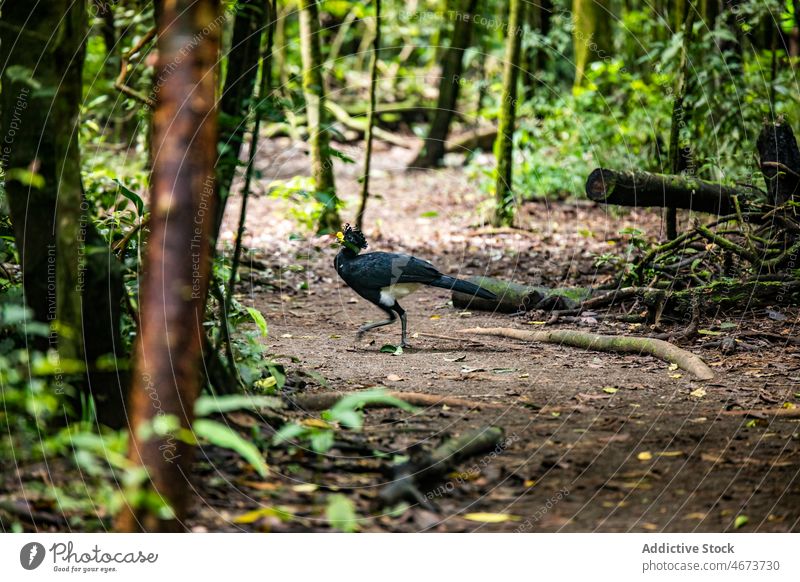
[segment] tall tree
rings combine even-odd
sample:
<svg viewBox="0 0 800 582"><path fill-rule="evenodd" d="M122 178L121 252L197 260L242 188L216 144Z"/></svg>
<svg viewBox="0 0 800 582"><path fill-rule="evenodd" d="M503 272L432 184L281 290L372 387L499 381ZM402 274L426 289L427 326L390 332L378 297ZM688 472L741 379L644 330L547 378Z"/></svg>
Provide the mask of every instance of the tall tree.
<svg viewBox="0 0 800 582"><path fill-rule="evenodd" d="M553 8L551 0L540 0L539 2L530 4L527 8L527 21L531 31L536 31L537 35L530 38L525 51L524 58L525 73L522 79L524 90L524 100L532 99L537 74L541 74L546 65L547 49L541 46L540 38L546 38L550 31Z"/></svg>
<svg viewBox="0 0 800 582"><path fill-rule="evenodd" d="M381 13L381 4L380 0L374 0L375 8L375 33L373 41L370 71L369 106L367 118L367 125L365 139L366 144L365 151L364 173L361 194L361 200L357 216L356 222L358 229L362 229L365 211L369 193L369 184L375 111L376 105L376 96L378 53L380 46L380 37L381 25L380 21Z"/></svg>
<svg viewBox="0 0 800 582"><path fill-rule="evenodd" d="M495 191L495 211L493 221L496 226L509 225L513 222L515 205L512 187L513 149L513 138L515 126L518 80L525 5L524 0L510 0L505 54L503 87L498 131L494 149L497 165Z"/></svg>
<svg viewBox="0 0 800 582"><path fill-rule="evenodd" d="M209 276L210 238L214 220L216 147L217 141L214 68L218 55L217 0L175 0L163 3L158 19L158 74L162 84L154 114L150 236L141 284L140 323L133 362L131 460L146 469L150 480L142 485L145 496L157 495L169 504L175 516L168 518L155 512L150 504L134 504L124 508L117 519L117 530L180 531L189 500L187 477L190 473L192 448L182 439L154 434L152 421L161 416L177 418L183 430L192 427L194 402L199 392L204 313Z"/></svg>
<svg viewBox="0 0 800 582"><path fill-rule="evenodd" d="M685 0L678 0L674 19L683 18L682 28L683 40L679 60L679 68L674 82L673 93L673 103L668 155L671 174L678 174L685 170L688 164L688 148L682 146L681 141L680 130L685 122L684 104L686 92L686 80L688 65L688 52L692 37L692 31L696 11L692 3ZM667 239L674 240L677 236L677 209L673 208L665 208Z"/></svg>
<svg viewBox="0 0 800 582"><path fill-rule="evenodd" d="M101 371L96 364L100 356L120 354L120 302L123 290L119 267L108 244L100 237L89 218L90 207L83 195L78 137L87 18L86 2L55 0L47 3L4 2L0 30L0 60L3 64L0 98L0 130L3 136L2 160L16 244L22 263L24 297L38 320L52 323L49 347L55 348L65 369L67 360L83 360L87 374L69 379L78 384L85 401L93 399L99 422L120 428L125 423L124 398L127 382L125 375ZM74 394L73 411L79 413L79 394Z"/></svg>
<svg viewBox="0 0 800 582"><path fill-rule="evenodd" d="M255 164L255 157L258 150L259 134L263 115L272 93L272 79L273 45L277 15L276 0L266 0L265 5L267 12L267 29L266 36L260 59L260 83L257 102L253 108L255 110L253 128L249 145L248 162L241 194L242 199L241 203L239 221L231 263L231 270L226 297L226 303L230 305L236 280L242 248L242 240L244 236L248 202Z"/></svg>
<svg viewBox="0 0 800 582"><path fill-rule="evenodd" d="M341 224L338 212L338 199L336 195L334 179L334 170L330 150L325 103L325 91L322 70L322 62L320 45L318 4L316 0L299 0L300 13L301 53L303 65L303 76L302 83L306 109L312 172L314 180L317 200L323 205L318 224L318 232L329 232L338 230Z"/></svg>
<svg viewBox="0 0 800 582"><path fill-rule="evenodd" d="M218 192L217 221L215 225L214 236L218 234L233 179L238 165L246 128L246 121L250 108L258 72L262 33L265 29L267 11L266 0L239 0L233 26L233 32L227 65L225 79L219 105L220 132L219 155L217 165L217 186Z"/></svg>
<svg viewBox="0 0 800 582"><path fill-rule="evenodd" d="M473 17L478 0L449 0L453 3L446 14L455 20L449 46L442 57L441 74L437 102L423 147L416 159L412 162L411 167L422 168L435 167L441 163L445 152L445 144L456 108L463 69L464 52L470 45L474 26Z"/></svg>
<svg viewBox="0 0 800 582"><path fill-rule="evenodd" d="M584 82L586 69L591 63L611 56L613 44L611 21L609 6L610 0L573 0L572 4L573 30L573 41L575 65L575 87L581 86Z"/></svg>

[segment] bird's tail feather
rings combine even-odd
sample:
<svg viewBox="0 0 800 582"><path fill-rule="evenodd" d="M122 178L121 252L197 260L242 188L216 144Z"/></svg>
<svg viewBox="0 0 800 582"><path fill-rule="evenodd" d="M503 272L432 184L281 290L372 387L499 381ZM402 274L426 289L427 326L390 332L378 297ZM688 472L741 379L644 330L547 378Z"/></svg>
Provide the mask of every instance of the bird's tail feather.
<svg viewBox="0 0 800 582"><path fill-rule="evenodd" d="M444 275L430 283L431 286L453 290L465 294L470 295L489 300L496 300L497 296L493 293L473 283L448 276Z"/></svg>

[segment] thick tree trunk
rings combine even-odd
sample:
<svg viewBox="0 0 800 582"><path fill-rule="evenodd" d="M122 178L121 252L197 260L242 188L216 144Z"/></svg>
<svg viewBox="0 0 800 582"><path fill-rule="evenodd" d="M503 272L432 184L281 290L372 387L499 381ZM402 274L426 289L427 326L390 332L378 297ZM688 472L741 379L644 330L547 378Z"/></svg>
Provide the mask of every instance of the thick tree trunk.
<svg viewBox="0 0 800 582"><path fill-rule="evenodd" d="M316 0L299 0L300 14L301 49L303 65L303 92L305 97L312 171L318 201L324 206L317 225L319 232L329 232L338 230L342 224L338 214L338 200L336 196L333 165L330 151L325 102L325 92L322 71L322 62L320 46L318 4Z"/></svg>
<svg viewBox="0 0 800 582"><path fill-rule="evenodd" d="M575 65L575 79L574 84L577 88L584 83L586 70L592 62L612 57L613 40L609 7L609 0L573 0L572 4L573 32L573 42Z"/></svg>
<svg viewBox="0 0 800 582"><path fill-rule="evenodd" d="M626 206L678 208L717 214L728 214L735 211L733 197L738 195L741 207L746 209L754 200L756 192L743 187L732 187L687 176L677 176L635 171L616 171L598 167L590 173L586 183L586 191L588 199L607 204L616 204Z"/></svg>
<svg viewBox="0 0 800 582"><path fill-rule="evenodd" d="M447 15L455 20L449 47L444 54L437 103L424 145L418 156L412 163L410 168L430 168L439 165L444 157L446 142L451 122L456 108L463 69L463 56L466 49L470 46L474 25L473 18L477 0L455 0L453 9L448 10Z"/></svg>
<svg viewBox="0 0 800 582"><path fill-rule="evenodd" d="M200 389L204 310L209 280L210 235L214 220L216 143L215 84L213 71L219 50L218 27L213 24L218 12L218 2L214 0L177 0L163 4L163 11L158 21L159 77L163 82L154 114L154 154L150 227L151 231L141 289L140 329L135 348L131 410L132 414L131 459L148 470L149 481L141 485L150 496L157 495L171 506L174 518L159 516L149 504L128 504L118 517L117 530L176 531L182 529L189 500L189 486L186 480L191 471L192 447L178 437L146 434L145 430L159 416L177 417L182 430L192 427L194 402ZM192 97L191 108L185 105L187 95ZM186 39L197 39L189 47Z"/></svg>
<svg viewBox="0 0 800 582"><path fill-rule="evenodd" d="M766 122L763 126L758 138L757 143L762 173L765 179L769 203L777 205L782 204L796 197L800 191L800 150L790 125L781 118L776 123Z"/></svg>
<svg viewBox="0 0 800 582"><path fill-rule="evenodd" d="M358 229L363 229L363 224L369 192L369 184L372 148L374 117L375 118L378 53L380 49L381 18L381 0L374 0L375 10L375 32L373 41L370 71L369 106L367 117L367 123L365 139L366 144L365 149L364 175L362 184L360 205L357 213L356 224Z"/></svg>
<svg viewBox="0 0 800 582"><path fill-rule="evenodd" d="M262 35L266 22L267 8L264 0L240 0L234 22L225 80L219 104L220 122L219 154L217 162L217 219L214 232L215 239L221 225L232 181L237 169L245 133L247 116L250 110L258 69Z"/></svg>
<svg viewBox="0 0 800 582"><path fill-rule="evenodd" d="M497 165L495 181L495 208L493 222L495 226L512 225L514 217L516 203L513 193L513 138L515 126L520 53L523 33L524 0L510 0L505 57L503 87L497 139L494 146L494 151Z"/></svg>
<svg viewBox="0 0 800 582"><path fill-rule="evenodd" d="M89 208L83 197L78 137L87 16L85 3L59 0L48 3L7 3L3 5L3 25L0 29L0 60L4 64L0 105L3 140L0 149L16 242L22 264L25 299L38 320L54 324L48 346L56 349L61 360L83 360L88 373L75 380L86 398L93 397L99 422L116 427L124 426L124 392L128 380L115 374L97 372L96 363L100 355L119 353L121 345L119 333L120 300L123 290L116 260L90 222ZM73 400L73 412L80 414L80 397Z"/></svg>

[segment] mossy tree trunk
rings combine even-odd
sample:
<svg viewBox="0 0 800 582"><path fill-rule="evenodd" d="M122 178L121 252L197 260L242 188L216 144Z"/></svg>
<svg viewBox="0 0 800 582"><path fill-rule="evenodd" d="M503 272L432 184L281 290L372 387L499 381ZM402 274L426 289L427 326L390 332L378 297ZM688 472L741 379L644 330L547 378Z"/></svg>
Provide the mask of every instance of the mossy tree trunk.
<svg viewBox="0 0 800 582"><path fill-rule="evenodd" d="M456 107L462 78L464 53L471 43L472 31L475 26L473 17L478 0L454 0L445 14L454 21L450 44L443 57L437 102L423 147L416 159L411 164L411 168L430 168L440 165L445 153L445 144Z"/></svg>
<svg viewBox="0 0 800 582"><path fill-rule="evenodd" d="M361 192L361 200L356 221L358 229L363 229L364 216L369 195L369 184L375 111L376 105L376 96L378 53L380 49L381 17L381 0L374 0L375 10L375 34L373 40L372 54L370 72L369 107L367 117L367 123L365 139L366 144L365 151L364 173Z"/></svg>
<svg viewBox="0 0 800 582"><path fill-rule="evenodd" d="M521 44L523 34L524 0L510 0L504 69L503 87L497 139L494 146L496 160L495 209L493 220L495 226L511 225L514 219L515 205L512 186L513 152L513 139L515 124Z"/></svg>
<svg viewBox="0 0 800 582"><path fill-rule="evenodd" d="M219 9L218 0L177 0L163 3L158 23L158 71L162 84L154 114L152 195L149 243L141 285L140 324L133 360L133 376L130 460L147 470L148 479L138 484L137 498L164 500L173 512L168 518L150 503L135 503L131 496L116 520L118 531L182 531L191 491L187 478L192 472L192 446L176 435L147 434L143 429L160 416L176 417L183 432L192 429L194 404L200 390L202 346L205 338L203 325L210 272L210 236L214 221L216 144L217 140L214 67L218 61L219 40L217 27L213 25ZM192 95L192 107L185 106L186 95ZM190 47L185 39L197 39Z"/></svg>
<svg viewBox="0 0 800 582"><path fill-rule="evenodd" d="M591 63L600 60L611 57L613 44L611 24L611 18L609 10L609 0L573 0L572 4L574 57L576 70L574 84L577 88L584 83L586 70Z"/></svg>
<svg viewBox="0 0 800 582"><path fill-rule="evenodd" d="M56 0L46 3L5 2L0 33L0 60L3 64L0 100L0 133L4 137L0 153L16 243L22 265L25 300L37 320L52 323L51 336L36 347L55 348L63 368L69 359L83 361L87 374L68 378L69 383L77 383L87 401L93 398L99 422L119 428L125 424L124 398L127 382L124 374L97 372L96 362L100 356L120 354L120 301L123 291L118 265L108 244L100 237L90 220L90 208L83 195L78 137L87 15L87 3ZM72 411L80 414L80 399L75 394ZM57 379L55 390L65 390Z"/></svg>
<svg viewBox="0 0 800 582"><path fill-rule="evenodd" d="M318 232L337 231L341 224L338 212L338 200L335 189L333 164L330 150L325 103L325 96L320 45L318 4L316 0L299 0L300 15L301 51L303 66L303 75L302 84L306 107L307 123L312 175L315 182L316 196L322 207L318 223Z"/></svg>
<svg viewBox="0 0 800 582"><path fill-rule="evenodd" d="M215 238L218 234L233 179L238 166L257 75L262 37L265 26L268 9L264 0L239 0L233 26L233 31L225 78L219 103L219 127L220 131L217 166L217 218L213 234Z"/></svg>
<svg viewBox="0 0 800 582"><path fill-rule="evenodd" d="M685 170L689 162L690 148L681 143L680 129L685 125L686 115L684 105L687 83L686 78L687 74L688 52L692 37L692 30L696 11L691 3L687 6L686 0L677 0L673 19L684 18L682 25L683 40L680 55L679 69L674 82L673 104L668 155L670 172L675 175L679 174ZM677 208L667 208L665 212L667 239L674 240L677 236Z"/></svg>

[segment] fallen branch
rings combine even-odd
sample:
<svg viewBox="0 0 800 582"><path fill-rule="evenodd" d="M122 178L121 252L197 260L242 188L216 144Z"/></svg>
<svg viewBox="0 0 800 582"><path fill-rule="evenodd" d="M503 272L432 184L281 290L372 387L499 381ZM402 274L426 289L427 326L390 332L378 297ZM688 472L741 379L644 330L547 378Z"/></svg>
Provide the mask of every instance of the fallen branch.
<svg viewBox="0 0 800 582"><path fill-rule="evenodd" d="M733 212L735 208L733 200L737 196L743 208L752 205L757 193L755 189L743 187L733 187L692 177L658 174L640 171L619 171L603 168L597 168L591 172L587 180L585 189L589 199L601 203L640 207L657 207L690 209L699 212L726 214Z"/></svg>
<svg viewBox="0 0 800 582"><path fill-rule="evenodd" d="M423 494L420 490L420 486L434 482L446 475L457 465L465 459L494 450L502 453L504 433L502 429L497 427L487 427L465 433L458 438L449 439L430 453L420 449L410 451L410 459L395 468L394 479L379 493L379 498L384 505L393 505L403 500L414 501L429 509L433 509L429 500L436 496L434 490Z"/></svg>
<svg viewBox="0 0 800 582"><path fill-rule="evenodd" d="M498 408L500 405L471 400L421 393L391 391L388 395L403 401L413 406L422 406L426 407L443 406L477 409L482 408ZM310 411L327 410L342 398L359 392L324 392L313 394L305 394L293 397L289 400L289 404L295 408ZM365 408L379 408L390 407L390 405L382 403L370 403L365 405Z"/></svg>
<svg viewBox="0 0 800 582"><path fill-rule="evenodd" d="M363 119L357 119L350 116L345 109L332 101L328 100L325 104L326 109L343 125L349 129L365 134L367 130L367 121ZM400 147L408 149L412 147L409 141L379 127L373 126L372 132L376 138Z"/></svg>
<svg viewBox="0 0 800 582"><path fill-rule="evenodd" d="M800 418L800 408L773 408L771 409L758 409L732 410L722 411L721 414L727 416L751 416L755 418L764 419L770 417L793 418Z"/></svg>
<svg viewBox="0 0 800 582"><path fill-rule="evenodd" d="M701 380L710 380L714 378L714 372L698 356L662 340L657 339L627 336L608 336L573 330L529 331L507 328L471 328L457 331L465 334L488 335L538 342L566 345L591 350L624 353L645 353L677 365Z"/></svg>

